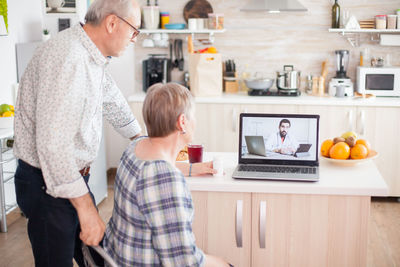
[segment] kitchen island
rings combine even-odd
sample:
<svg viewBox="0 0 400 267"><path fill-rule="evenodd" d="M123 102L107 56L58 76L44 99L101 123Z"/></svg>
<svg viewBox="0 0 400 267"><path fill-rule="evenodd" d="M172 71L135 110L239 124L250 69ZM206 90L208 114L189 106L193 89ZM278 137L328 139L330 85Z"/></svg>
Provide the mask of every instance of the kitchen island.
<svg viewBox="0 0 400 267"><path fill-rule="evenodd" d="M205 160L211 160L215 155L223 158L225 175L220 177L206 176L191 177L186 180L192 193L195 209L195 217L193 227L197 245L206 252L222 257L236 266L297 266L366 266L368 235L368 224L371 196L387 196L388 188L373 161L353 166L336 165L320 159L320 182L300 182L241 180L232 179L231 175L237 163L237 153L205 153Z"/></svg>

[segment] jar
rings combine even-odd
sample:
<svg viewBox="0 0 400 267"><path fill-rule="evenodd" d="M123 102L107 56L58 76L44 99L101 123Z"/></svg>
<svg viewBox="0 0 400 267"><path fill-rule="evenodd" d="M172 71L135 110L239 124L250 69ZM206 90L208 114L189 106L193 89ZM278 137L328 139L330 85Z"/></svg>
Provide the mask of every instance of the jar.
<svg viewBox="0 0 400 267"><path fill-rule="evenodd" d="M378 29L386 29L386 15L376 15L375 18L375 28Z"/></svg>
<svg viewBox="0 0 400 267"><path fill-rule="evenodd" d="M162 29L166 29L165 26L165 24L168 24L170 20L170 17L169 12L160 12L161 20L161 27Z"/></svg>
<svg viewBox="0 0 400 267"><path fill-rule="evenodd" d="M400 9L397 9L396 13L397 11L397 29L400 29Z"/></svg>
<svg viewBox="0 0 400 267"><path fill-rule="evenodd" d="M208 16L208 28L211 29L223 29L224 27L224 16L223 14L209 13Z"/></svg>
<svg viewBox="0 0 400 267"><path fill-rule="evenodd" d="M387 29L396 29L396 25L397 15L387 15Z"/></svg>

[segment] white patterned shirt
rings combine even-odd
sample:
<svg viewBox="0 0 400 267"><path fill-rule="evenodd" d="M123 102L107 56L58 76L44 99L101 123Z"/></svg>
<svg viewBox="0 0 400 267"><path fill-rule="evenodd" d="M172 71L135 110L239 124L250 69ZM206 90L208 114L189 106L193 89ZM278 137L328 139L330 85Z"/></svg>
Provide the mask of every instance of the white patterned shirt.
<svg viewBox="0 0 400 267"><path fill-rule="evenodd" d="M80 24L63 31L39 47L28 65L20 83L16 106L15 121L15 144L14 149L16 157L42 170L48 193L54 197L73 198L81 196L87 193L88 189L79 171L91 164L96 157L98 152L102 133L102 121L103 115L122 136L129 138L138 134L141 130L124 97L109 74L105 70L109 60L103 55L86 33Z"/></svg>

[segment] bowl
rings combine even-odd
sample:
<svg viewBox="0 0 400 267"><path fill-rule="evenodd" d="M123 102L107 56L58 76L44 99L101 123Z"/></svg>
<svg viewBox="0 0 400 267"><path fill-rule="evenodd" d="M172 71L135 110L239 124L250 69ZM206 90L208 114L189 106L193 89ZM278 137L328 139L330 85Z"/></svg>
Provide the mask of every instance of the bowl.
<svg viewBox="0 0 400 267"><path fill-rule="evenodd" d="M13 128L14 124L14 117L0 117L0 128Z"/></svg>
<svg viewBox="0 0 400 267"><path fill-rule="evenodd" d="M330 158L320 155L321 158L334 164L343 165L349 165L349 166L358 164L362 163L366 163L371 161L373 159L377 158L378 154L376 151L372 150L370 150L370 152L367 157L368 158L362 159L357 159L359 160L354 159L350 159L344 160Z"/></svg>
<svg viewBox="0 0 400 267"><path fill-rule="evenodd" d="M171 24L165 24L165 28L168 29L184 29L186 25L187 24L181 23L175 23Z"/></svg>
<svg viewBox="0 0 400 267"><path fill-rule="evenodd" d="M256 78L252 79L245 79L244 81L246 85L249 89L256 90L268 90L273 85L274 79L264 78Z"/></svg>

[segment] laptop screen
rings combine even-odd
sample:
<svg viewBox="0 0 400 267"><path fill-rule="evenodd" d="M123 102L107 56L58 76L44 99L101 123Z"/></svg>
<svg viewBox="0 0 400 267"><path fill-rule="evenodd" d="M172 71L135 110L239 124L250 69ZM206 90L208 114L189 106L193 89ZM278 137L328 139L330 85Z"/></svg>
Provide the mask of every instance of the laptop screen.
<svg viewBox="0 0 400 267"><path fill-rule="evenodd" d="M318 143L319 121L319 115L283 114L260 114L242 113L240 117L239 150L239 163L246 164L267 164L290 165L309 165L313 166L318 165Z"/></svg>

